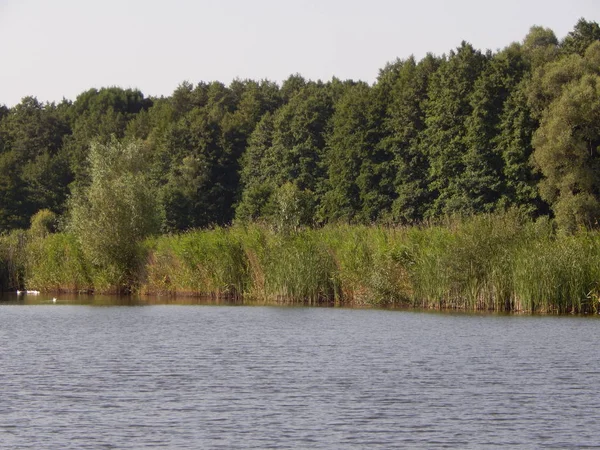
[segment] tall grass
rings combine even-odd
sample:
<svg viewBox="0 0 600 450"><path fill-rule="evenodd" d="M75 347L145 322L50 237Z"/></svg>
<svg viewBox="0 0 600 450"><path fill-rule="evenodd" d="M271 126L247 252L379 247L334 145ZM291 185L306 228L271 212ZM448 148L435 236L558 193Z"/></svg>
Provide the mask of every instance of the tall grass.
<svg viewBox="0 0 600 450"><path fill-rule="evenodd" d="M341 225L342 226L330 226L318 232L320 240L326 243L328 250L334 261L336 271L335 276L338 281L342 301L348 303L384 305L388 304L409 303L411 295L411 288L408 278L408 272L399 249L402 243L403 230L374 226L370 227Z"/></svg>
<svg viewBox="0 0 600 450"><path fill-rule="evenodd" d="M518 309L530 311L540 311L563 313L567 312L584 313L598 312L600 272L600 236L594 232L583 232L573 236L565 236L554 239L540 239L534 242L528 247L520 249L515 255L513 269L514 289Z"/></svg>
<svg viewBox="0 0 600 450"><path fill-rule="evenodd" d="M142 292L175 295L213 295L220 296L227 295L238 296L247 290L248 280L248 263L241 242L227 229L217 228L212 230L194 231L181 234L158 237L147 241L148 258L142 282Z"/></svg>
<svg viewBox="0 0 600 450"><path fill-rule="evenodd" d="M25 275L25 253L24 249L26 240L24 231L17 230L9 234L4 234L0 235L0 291L16 290L23 287Z"/></svg>
<svg viewBox="0 0 600 450"><path fill-rule="evenodd" d="M319 239L319 235L315 231L307 230L296 234L288 235L271 235L264 252L265 293L267 297L287 302L300 301L311 303L334 301L340 297L339 283L336 277L335 264L325 244Z"/></svg>
<svg viewBox="0 0 600 450"><path fill-rule="evenodd" d="M320 229L302 229L295 232L279 233L258 224L189 232L147 239L139 253L135 284L141 293L165 295L199 295L224 296L273 302L387 305L475 310L598 313L600 293L600 233L585 231L569 236L555 234L551 221L545 219L534 222L514 212L461 219L447 219L442 223L411 227L331 225ZM29 237L25 249L27 256L25 265L14 255L20 241L16 236L0 236L0 270L3 288L16 286L23 278L27 287L50 290L107 290L102 277L85 259L75 239L67 234L50 234L46 236Z"/></svg>
<svg viewBox="0 0 600 450"><path fill-rule="evenodd" d="M26 260L25 269L25 287L29 289L52 291L65 291L69 292L90 291L94 289L101 291L104 284L98 282L100 276L92 271L90 265L85 259L81 248L75 236L68 233L58 233L40 237L30 236L25 247Z"/></svg>
<svg viewBox="0 0 600 450"><path fill-rule="evenodd" d="M416 300L424 306L466 309L510 310L513 306L512 258L517 250L527 244L528 239L527 222L516 213L499 215L483 215L467 219L458 219L439 225L413 230L409 233L412 258L412 274Z"/></svg>

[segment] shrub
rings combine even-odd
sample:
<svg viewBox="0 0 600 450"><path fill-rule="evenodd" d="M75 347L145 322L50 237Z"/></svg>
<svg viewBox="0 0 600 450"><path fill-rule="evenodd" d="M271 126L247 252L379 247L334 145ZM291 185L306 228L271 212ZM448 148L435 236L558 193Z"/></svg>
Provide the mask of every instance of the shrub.
<svg viewBox="0 0 600 450"><path fill-rule="evenodd" d="M148 175L148 158L142 144L135 142L122 144L114 140L110 144L104 145L97 143L92 144L89 157L91 180L91 184L75 194L71 203L70 228L78 238L85 256L92 266L99 290L128 290L136 283L135 275L143 261L141 242L145 237L159 232L163 216L156 189Z"/></svg>

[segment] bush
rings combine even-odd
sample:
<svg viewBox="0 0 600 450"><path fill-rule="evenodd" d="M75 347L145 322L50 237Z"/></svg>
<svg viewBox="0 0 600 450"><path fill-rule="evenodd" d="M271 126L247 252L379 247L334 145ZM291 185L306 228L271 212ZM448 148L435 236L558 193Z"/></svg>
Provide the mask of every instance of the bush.
<svg viewBox="0 0 600 450"><path fill-rule="evenodd" d="M31 219L31 225L29 231L30 236L34 238L42 238L48 235L57 231L58 223L58 219L55 213L47 209L42 209L35 214Z"/></svg>
<svg viewBox="0 0 600 450"><path fill-rule="evenodd" d="M130 290L136 282L136 277L144 258L141 242L145 238L160 231L163 216L156 189L148 175L148 158L142 144L135 142L122 144L114 140L110 144L104 145L97 143L92 144L89 157L91 180L91 184L75 194L71 203L70 228L78 238L85 256L92 266L94 275L96 288L103 291L117 291Z"/></svg>

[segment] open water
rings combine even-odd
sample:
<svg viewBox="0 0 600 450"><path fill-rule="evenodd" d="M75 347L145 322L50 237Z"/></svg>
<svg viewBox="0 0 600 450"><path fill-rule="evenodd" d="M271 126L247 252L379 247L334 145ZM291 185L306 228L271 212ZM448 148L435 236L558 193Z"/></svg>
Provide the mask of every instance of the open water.
<svg viewBox="0 0 600 450"><path fill-rule="evenodd" d="M4 297L0 303L0 449L144 449L148 448L205 449L255 448L259 449L450 448L589 448L600 446L600 321L595 317L513 316L324 308L162 304L112 298L81 299Z"/></svg>

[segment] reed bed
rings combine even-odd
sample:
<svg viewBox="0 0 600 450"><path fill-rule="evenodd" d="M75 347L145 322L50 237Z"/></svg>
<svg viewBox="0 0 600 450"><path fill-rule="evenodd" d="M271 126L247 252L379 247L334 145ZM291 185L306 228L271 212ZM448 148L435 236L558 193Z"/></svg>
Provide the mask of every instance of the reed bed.
<svg viewBox="0 0 600 450"><path fill-rule="evenodd" d="M4 234L0 235L0 291L17 290L23 286L25 275L25 253L24 249L26 240L24 231L15 231L9 234Z"/></svg>
<svg viewBox="0 0 600 450"><path fill-rule="evenodd" d="M513 269L514 291L517 304L515 309L530 311L540 311L562 313L572 312L577 313L597 313L599 305L600 257L600 237L598 233L582 232L577 235L562 237L558 239L543 239L533 242L531 247L521 249L515 254Z"/></svg>
<svg viewBox="0 0 600 450"><path fill-rule="evenodd" d="M177 295L239 296L248 290L248 262L241 242L228 229L216 228L211 230L193 231L177 235L167 235L149 240L146 244L147 261L140 280L142 293Z"/></svg>
<svg viewBox="0 0 600 450"><path fill-rule="evenodd" d="M80 245L74 235L67 233L56 233L41 237L34 237L30 236L25 246L25 265L24 288L31 289L49 291L78 292L89 292L95 288L99 291L110 291L104 287L113 284L106 278L102 278L102 274L92 272L91 266L86 260Z"/></svg>
<svg viewBox="0 0 600 450"><path fill-rule="evenodd" d="M514 212L482 215L464 219L448 219L439 223L410 227L331 225L318 229L302 229L295 232L282 233L260 224L211 229L156 237L146 240L140 250L133 288L143 294L231 297L274 302L315 304L408 306L422 308L560 313L597 313L600 305L600 233L583 230L573 235L558 235L549 219L533 221ZM0 236L0 270L3 288L12 288L21 276L28 288L50 290L82 290L106 291L110 286L85 259L75 239L67 234L58 233L27 240L25 263L16 264L15 249L19 241L15 236Z"/></svg>

